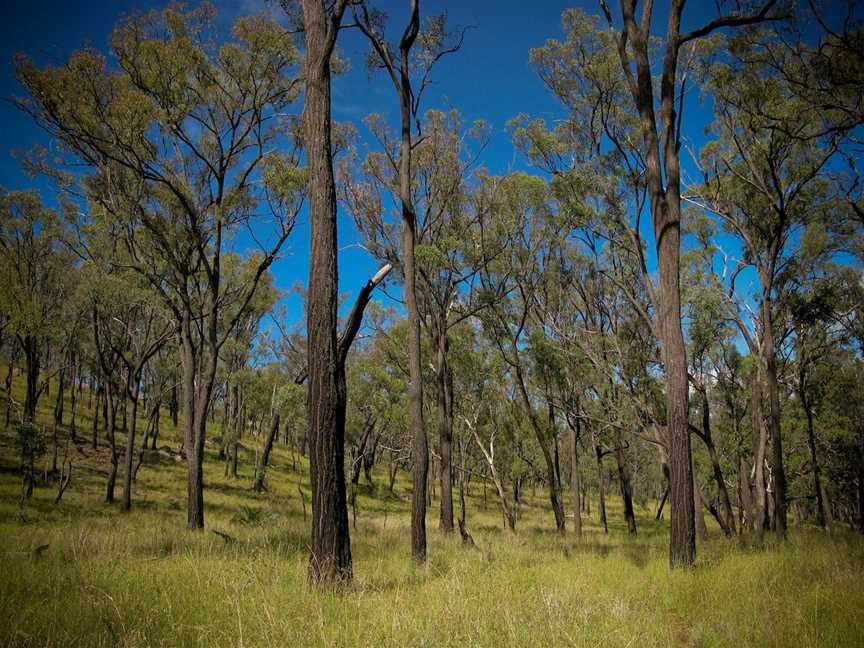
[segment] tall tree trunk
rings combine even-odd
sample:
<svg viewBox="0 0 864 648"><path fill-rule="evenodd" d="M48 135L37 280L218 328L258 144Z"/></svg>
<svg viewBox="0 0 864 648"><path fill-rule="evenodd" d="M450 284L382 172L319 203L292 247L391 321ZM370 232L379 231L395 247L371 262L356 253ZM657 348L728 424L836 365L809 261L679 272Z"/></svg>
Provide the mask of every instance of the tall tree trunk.
<svg viewBox="0 0 864 648"><path fill-rule="evenodd" d="M275 439L279 429L280 417L278 413L275 415L257 466L255 478L252 489L256 492L263 490L265 473L267 468Z"/></svg>
<svg viewBox="0 0 864 648"><path fill-rule="evenodd" d="M698 534L701 541L707 540L707 527L705 523L704 514L702 503L702 495L695 479L694 480L694 501L696 505L695 516L695 523Z"/></svg>
<svg viewBox="0 0 864 648"><path fill-rule="evenodd" d="M371 449L367 449L363 456L363 468L366 481L370 486L373 485L373 481L372 470L376 459L378 447L381 436L381 432L379 432L374 441Z"/></svg>
<svg viewBox="0 0 864 648"><path fill-rule="evenodd" d="M336 193L332 162L331 129L331 80L330 61L346 1L337 0L328 22L323 0L303 0L306 53L304 68L306 81L303 117L304 139L308 161L308 187L311 239L309 287L307 293L307 360L309 387L307 400L310 444L309 453L312 496L312 551L308 572L312 581L351 580L352 566L344 468L344 436L346 397L344 370L339 361L337 339L337 313L338 297Z"/></svg>
<svg viewBox="0 0 864 648"><path fill-rule="evenodd" d="M570 438L571 448L571 466L570 483L573 505L574 527L574 533L578 536L582 536L582 523L581 482L578 461L578 442L581 435L580 425L582 420L577 416L574 424L571 428L571 434Z"/></svg>
<svg viewBox="0 0 864 648"><path fill-rule="evenodd" d="M721 525L724 534L729 537L735 534L735 521L730 498L712 436L710 414L710 406L708 398L707 389L703 387L702 392L702 429L700 437L706 446L712 466L712 470L723 510ZM699 501L695 499L695 506L699 507Z"/></svg>
<svg viewBox="0 0 864 648"><path fill-rule="evenodd" d="M5 425L8 428L11 419L12 397L14 363L14 351L9 360L5 381L6 400Z"/></svg>
<svg viewBox="0 0 864 648"><path fill-rule="evenodd" d="M453 531L452 463L453 415L453 379L448 359L449 347L448 335L446 329L446 321L439 321L436 339L437 346L436 361L436 375L438 383L437 398L437 405L439 421L440 488L441 494L439 528L447 535Z"/></svg>
<svg viewBox="0 0 864 648"><path fill-rule="evenodd" d="M175 430L178 428L179 422L179 402L176 376L172 376L172 381L169 404L169 411L171 420Z"/></svg>
<svg viewBox="0 0 864 648"><path fill-rule="evenodd" d="M127 436L124 470L124 477L122 511L126 512L131 511L132 503L133 463L137 425L137 414L140 389L140 371L136 370L130 370L133 375L130 376L130 383L128 392L128 396L131 401L131 419Z"/></svg>
<svg viewBox="0 0 864 648"><path fill-rule="evenodd" d="M756 516L755 512L751 486L749 476L749 470L743 455L739 454L738 463L738 479L739 519L740 523L739 528L741 532L745 529L753 530L753 522Z"/></svg>
<svg viewBox="0 0 864 648"><path fill-rule="evenodd" d="M767 497L766 482L764 472L765 457L767 444L767 430L763 420L762 407L762 392L760 372L758 368L754 373L752 386L751 407L751 423L754 451L754 479L755 501L753 524L757 535L757 539L761 544L768 522Z"/></svg>
<svg viewBox="0 0 864 648"><path fill-rule="evenodd" d="M26 387L24 410L24 418L25 422L34 422L36 418L36 408L39 395L38 384L40 369L38 346L35 336L28 335L24 337L22 345L25 353Z"/></svg>
<svg viewBox="0 0 864 648"><path fill-rule="evenodd" d="M229 436L229 429L231 418L232 390L237 386L233 386L226 379L223 418L221 429L221 441L218 456L220 460L226 460L226 448Z"/></svg>
<svg viewBox="0 0 864 648"><path fill-rule="evenodd" d="M58 473L58 429L62 424L64 408L65 381L66 368L65 363L60 372L57 393L53 415L52 436L52 474Z"/></svg>
<svg viewBox="0 0 864 648"><path fill-rule="evenodd" d="M192 337L191 322L192 314L184 311L184 319L181 326L182 395L184 412L183 445L187 462L187 529L204 529L203 491L203 465L199 464L196 443L197 432L195 407L197 354Z"/></svg>
<svg viewBox="0 0 864 648"><path fill-rule="evenodd" d="M117 406L118 393L120 390L115 389L110 380L106 382L105 395L105 401L107 405L108 412L107 421L107 434L110 452L110 460L108 480L107 479L105 501L108 503L113 503L115 499L115 488L118 469L118 456L116 444L116 430Z"/></svg>
<svg viewBox="0 0 864 648"><path fill-rule="evenodd" d="M594 450L596 460L598 479L598 499L599 497L598 509L599 519L604 528L604 532L608 534L608 529L605 500L605 483L603 467L603 456L602 449L595 433L592 437L592 443Z"/></svg>
<svg viewBox="0 0 864 648"><path fill-rule="evenodd" d="M686 350L682 330L679 281L680 216L677 212L660 219L655 216L655 231L660 281L658 318L658 328L661 333L661 346L666 379L666 406L670 448L669 456L670 478L670 566L675 567L688 567L695 561L695 528L690 436L688 413L688 384ZM677 184L674 191L677 197Z"/></svg>
<svg viewBox="0 0 864 648"><path fill-rule="evenodd" d="M566 522L563 506L560 499L560 489L556 471L554 458L548 438L552 430L545 430L538 419L528 394L521 368L517 366L515 370L517 388L520 394L522 404L539 444L544 458L549 496L556 524L556 529L560 534L564 534ZM515 354L519 351L514 349Z"/></svg>
<svg viewBox="0 0 864 648"><path fill-rule="evenodd" d="M103 392L104 388L101 386L97 390L95 406L93 407L92 432L92 449L96 452L98 449L98 430L99 420L100 404L101 400L104 396Z"/></svg>
<svg viewBox="0 0 864 648"><path fill-rule="evenodd" d="M619 477L625 519L628 529L628 534L636 536L637 530L632 498L632 485L629 471L626 465L626 460L622 443L619 437L615 453Z"/></svg>
<svg viewBox="0 0 864 648"><path fill-rule="evenodd" d="M77 426L76 421L77 405L80 394L80 377L79 380L78 385L76 385L76 368L73 357L73 363L71 366L71 383L70 398L71 402L70 423L70 435L73 442L77 442Z"/></svg>
<svg viewBox="0 0 864 648"><path fill-rule="evenodd" d="M827 521L823 491L821 481L821 471L817 455L814 424L814 420L812 404L808 399L806 391L806 378L803 370L799 379L799 395L807 420L807 425L808 445L810 452L814 483L814 487L817 505L817 520L819 525L824 529Z"/></svg>
<svg viewBox="0 0 864 648"><path fill-rule="evenodd" d="M416 296L415 257L416 218L411 195L411 176L410 99L407 88L403 87L401 100L402 124L402 139L400 151L400 192L402 204L402 262L404 278L404 296L409 327L408 350L409 379L408 394L410 421L413 440L413 480L411 526L411 537L412 555L415 561L422 563L426 561L426 491L429 467L428 448L423 412L423 391L422 378L420 322Z"/></svg>
<svg viewBox="0 0 864 648"><path fill-rule="evenodd" d="M774 497L774 511L775 529L778 536L785 537L787 529L786 490L786 481L782 450L781 427L781 417L779 395L779 384L777 374L777 364L775 344L772 308L769 291L763 291L762 315L763 333L763 358L765 373L766 390L768 395L769 413L768 417L772 455L771 466L773 475Z"/></svg>

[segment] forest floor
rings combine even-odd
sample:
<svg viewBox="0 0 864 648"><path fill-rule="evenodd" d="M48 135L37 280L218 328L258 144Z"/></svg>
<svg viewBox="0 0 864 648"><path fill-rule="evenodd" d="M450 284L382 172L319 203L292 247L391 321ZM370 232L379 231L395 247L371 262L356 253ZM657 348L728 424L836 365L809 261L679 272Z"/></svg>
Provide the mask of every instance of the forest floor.
<svg viewBox="0 0 864 648"><path fill-rule="evenodd" d="M425 567L414 567L409 556L410 480L401 471L391 495L383 468L374 474L374 486L361 483L351 540L355 578L350 586L323 591L307 584L309 511L308 464L277 443L267 475L268 491L257 495L251 488L255 446L262 441L247 438L238 480L226 477L215 445L208 447L205 470L206 531L185 531L185 464L150 453L135 482L133 511L123 515L118 504L103 504L108 455L103 441L97 454L87 445L67 447L74 464L71 483L60 504L55 505L56 485L40 483L22 511L19 503L22 483L11 429L0 434L0 646L497 646L864 646L864 539L848 531L793 530L785 543L770 541L759 550L738 539L727 540L712 526L693 570L670 572L667 561L668 526L653 518L653 500L637 508L638 536L628 538L615 493L610 495L608 535L598 525L595 500L582 538L557 536L543 492L527 493L515 537L504 529L491 489L485 502L480 484L472 484L467 506L468 527L477 545L471 549L437 531L437 498L428 515L429 558ZM159 445L178 446L178 438L166 416ZM89 411L79 416L80 434L89 438ZM40 416L48 420L53 399L42 397Z"/></svg>

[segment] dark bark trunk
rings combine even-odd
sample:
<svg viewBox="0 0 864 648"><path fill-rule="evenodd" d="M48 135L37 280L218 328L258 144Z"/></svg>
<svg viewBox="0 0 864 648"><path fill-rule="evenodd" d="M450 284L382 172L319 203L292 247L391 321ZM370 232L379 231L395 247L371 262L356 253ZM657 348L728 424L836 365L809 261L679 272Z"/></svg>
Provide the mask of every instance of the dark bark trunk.
<svg viewBox="0 0 864 648"><path fill-rule="evenodd" d="M712 472L717 488L723 510L723 515L720 521L723 532L728 537L735 535L735 524L731 501L719 461L719 457L712 437L710 417L710 407L706 388L702 390L702 429L700 437L706 446L712 466ZM699 505L697 499L694 504Z"/></svg>
<svg viewBox="0 0 864 648"><path fill-rule="evenodd" d="M662 517L663 510L669 494L668 484L664 489L662 497L657 509L655 516L655 521L659 521Z"/></svg>
<svg viewBox="0 0 864 648"><path fill-rule="evenodd" d="M331 129L331 81L330 60L345 4L344 0L338 0L328 21L324 2L320 0L303 0L306 53L304 68L306 82L303 117L304 140L308 161L308 187L311 239L309 287L307 293L307 340L309 451L313 525L309 576L313 582L351 580L352 566L344 469L344 435L346 396L344 369L339 363L337 337L337 313L338 295L336 194L332 162Z"/></svg>
<svg viewBox="0 0 864 648"><path fill-rule="evenodd" d="M116 444L116 434L117 402L119 395L119 390L114 388L109 381L106 385L105 394L105 401L107 405L108 412L107 423L107 436L109 444L110 454L110 459L109 474L106 486L105 502L109 503L113 503L115 499L115 492L116 480L118 469L118 456Z"/></svg>
<svg viewBox="0 0 864 648"><path fill-rule="evenodd" d="M95 406L93 407L92 432L92 449L97 452L98 449L98 434L99 416L101 399L103 398L103 389L101 386L97 392Z"/></svg>
<svg viewBox="0 0 864 648"><path fill-rule="evenodd" d="M553 430L545 430L538 419L528 394L521 368L517 366L515 370L517 388L520 394L522 405L527 415L543 455L545 464L548 490L557 530L560 534L564 534L566 522L563 506L560 499L560 489L555 466L555 462L548 438ZM519 351L514 349L515 354Z"/></svg>
<svg viewBox="0 0 864 648"><path fill-rule="evenodd" d="M140 373L132 371L131 379L128 391L128 396L131 402L131 419L127 436L124 469L124 477L122 511L126 512L130 511L132 506L133 460L135 448L137 425L137 415L140 386Z"/></svg>
<svg viewBox="0 0 864 648"><path fill-rule="evenodd" d="M12 397L14 362L14 354L9 360L9 364L7 368L7 372L5 380L5 389L7 404L6 402L5 425L8 428L11 419Z"/></svg>
<svg viewBox="0 0 864 648"><path fill-rule="evenodd" d="M179 420L179 401L176 377L172 376L171 395L170 393L169 408L170 418L175 429L178 428Z"/></svg>
<svg viewBox="0 0 864 648"><path fill-rule="evenodd" d="M655 292L646 268L642 269L647 288L653 291L655 331L660 342L662 361L666 379L666 411L669 445L670 567L689 567L695 561L695 528L689 420L687 356L682 327L680 286L681 188L678 131L680 125L675 111L680 24L683 2L674 2L670 10L659 90L659 116L655 111L655 88L649 42L651 5L647 4L642 26L637 23L634 2L621 2L624 33L629 37L628 47L620 47L621 66L626 72L634 104L639 117L645 163L645 179L648 191L657 261L658 286Z"/></svg>
<svg viewBox="0 0 864 648"><path fill-rule="evenodd" d="M752 530L755 517L754 505L751 486L749 476L749 469L742 454L738 461L738 487L740 530L747 529Z"/></svg>
<svg viewBox="0 0 864 648"><path fill-rule="evenodd" d="M605 490L603 464L603 460L602 448L594 435L592 442L594 449L597 467L598 481L598 492L599 502L598 507L599 519L604 529L604 533L608 533L608 528L605 501Z"/></svg>
<svg viewBox="0 0 864 648"><path fill-rule="evenodd" d="M629 471L626 465L626 460L621 438L619 438L615 453L619 477L621 493L624 510L624 515L628 530L628 534L636 536L637 530L632 498L632 485Z"/></svg>
<svg viewBox="0 0 864 648"><path fill-rule="evenodd" d="M191 314L186 311L181 328L181 361L183 378L182 393L184 415L183 438L183 448L186 455L187 467L187 528L192 530L204 528L203 485L203 465L198 460L196 414L195 409L197 353L192 339ZM203 446L201 450L203 460Z"/></svg>
<svg viewBox="0 0 864 648"><path fill-rule="evenodd" d="M376 459L379 442L382 434L379 432L374 441L371 449L367 449L363 456L363 468L366 481L371 486L373 483L372 470Z"/></svg>
<svg viewBox="0 0 864 648"><path fill-rule="evenodd" d="M777 364L775 344L772 308L768 292L764 292L762 308L763 328L763 360L765 368L765 380L768 397L769 413L768 420L772 453L771 463L774 491L774 510L775 530L778 536L784 539L787 529L786 492L786 482L782 451L781 424L781 416L779 394L779 384L777 374Z"/></svg>
<svg viewBox="0 0 864 648"><path fill-rule="evenodd" d="M582 523L581 482L578 461L578 442L581 435L580 424L581 418L577 417L573 426L571 426L571 435L570 439L571 447L571 466L570 483L573 505L574 527L574 533L578 536L582 536Z"/></svg>
<svg viewBox="0 0 864 648"><path fill-rule="evenodd" d="M702 504L702 494L694 478L694 501L696 505L695 520L696 529L700 540L704 542L707 538L707 527L705 523L704 514Z"/></svg>
<svg viewBox="0 0 864 648"><path fill-rule="evenodd" d="M268 465L274 442L279 429L280 419L278 412L274 418L269 432L259 461L253 486L254 492L261 492L264 486L264 480L266 469Z"/></svg>
<svg viewBox="0 0 864 648"><path fill-rule="evenodd" d="M439 527L446 534L453 532L452 462L453 416L453 379L448 359L449 349L449 342L446 327L446 322L439 322L437 335L436 372L438 383L437 401L439 422L440 488L441 494Z"/></svg>
<svg viewBox="0 0 864 648"><path fill-rule="evenodd" d="M230 460L227 467L230 467L230 475L232 479L239 479L238 471L240 442L246 422L246 413L245 404L240 406L238 414L235 419L235 429L231 439L230 448Z"/></svg>
<svg viewBox="0 0 864 648"><path fill-rule="evenodd" d="M62 423L64 415L64 400L66 384L66 368L64 365L59 372L57 395L53 414L53 418L55 426L62 426Z"/></svg>
<svg viewBox="0 0 864 648"><path fill-rule="evenodd" d="M359 444L357 445L352 453L352 457L350 476L350 483L355 487L359 484L359 480L365 457L369 438L375 426L375 417L369 412L364 423L364 427Z"/></svg>
<svg viewBox="0 0 864 648"><path fill-rule="evenodd" d="M229 430L231 423L231 418L232 390L238 388L232 385L226 379L223 418L221 429L221 441L218 456L219 460L226 460L226 449L230 435Z"/></svg>
<svg viewBox="0 0 864 648"><path fill-rule="evenodd" d="M767 443L767 429L764 423L762 411L762 392L760 372L756 369L753 378L751 401L751 428L754 451L754 489L755 493L753 525L757 535L757 541L761 543L768 524L768 503L766 483L764 471L765 458Z"/></svg>
<svg viewBox="0 0 864 648"><path fill-rule="evenodd" d="M814 487L817 505L817 522L823 529L826 528L827 520L824 497L821 480L821 471L817 455L815 434L813 409L812 404L808 399L806 391L806 377L802 370L799 381L799 396L806 415L808 443L813 473Z"/></svg>
<svg viewBox="0 0 864 648"><path fill-rule="evenodd" d="M34 422L36 417L36 409L39 396L38 383L40 368L38 348L37 342L34 336L26 336L23 340L23 345L25 356L26 382L26 388L24 410L23 414L25 422Z"/></svg>
<svg viewBox="0 0 864 648"><path fill-rule="evenodd" d="M70 417L70 434L72 442L77 442L77 420L76 422L77 406L78 400L80 396L80 378L76 390L76 368L73 363L70 372L71 370L71 377L70 404L71 408Z"/></svg>

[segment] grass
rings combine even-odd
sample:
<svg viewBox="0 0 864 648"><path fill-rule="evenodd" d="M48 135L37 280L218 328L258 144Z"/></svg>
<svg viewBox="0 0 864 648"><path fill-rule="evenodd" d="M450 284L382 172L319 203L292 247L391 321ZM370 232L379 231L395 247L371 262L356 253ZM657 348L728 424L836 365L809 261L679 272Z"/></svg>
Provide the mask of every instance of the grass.
<svg viewBox="0 0 864 648"><path fill-rule="evenodd" d="M106 455L76 452L72 483L59 506L53 506L54 485L38 486L21 519L18 503L20 485L10 431L0 435L0 645L17 646L701 646L862 646L864 539L842 530L829 535L807 529L793 531L788 541L755 549L737 540L727 541L713 527L693 570L670 572L667 566L667 527L646 509L638 509L639 536L626 538L621 511L610 497L610 534L604 534L591 515L583 539L551 533L552 516L540 493L527 501L515 538L505 531L490 489L487 507L477 484L468 501L468 524L478 548L469 549L437 532L437 500L429 511L429 561L419 569L409 560L409 479L400 473L393 497L386 491L386 475L376 473L377 488L363 487L359 496L357 527L352 534L355 580L349 587L319 590L306 584L309 528L297 488L309 493L307 464L301 459L296 473L285 446L277 446L267 478L269 490L259 495L251 491L252 457L241 463L241 480L225 478L214 448L207 448L206 532L185 531L184 464L168 461L142 466L135 488L133 512L122 515L118 505L102 504ZM175 433L165 419L163 442L176 446ZM41 416L48 420L52 403L43 398ZM230 541L210 532L212 528L231 536ZM38 556L32 550L47 543L48 547Z"/></svg>

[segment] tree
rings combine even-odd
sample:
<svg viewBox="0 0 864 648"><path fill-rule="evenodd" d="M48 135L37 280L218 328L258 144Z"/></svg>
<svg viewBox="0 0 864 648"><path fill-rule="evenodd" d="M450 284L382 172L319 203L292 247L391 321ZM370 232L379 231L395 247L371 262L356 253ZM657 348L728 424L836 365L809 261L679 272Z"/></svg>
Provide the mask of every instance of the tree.
<svg viewBox="0 0 864 648"><path fill-rule="evenodd" d="M53 136L89 171L81 180L92 218L101 222L125 251L128 265L145 277L171 313L179 336L185 450L187 457L187 527L196 530L204 527L203 462L208 412L211 404L220 351L251 302L260 281L292 231L305 178L292 159L269 150L278 135L277 117L295 97L299 80L289 74L297 59L290 36L279 26L263 17L241 18L234 24L234 39L214 49L208 35L214 13L208 4L187 13L174 7L124 19L113 32L112 51L120 69L109 69L103 56L91 50L76 52L64 66L39 69L27 58L17 59L18 77L30 96L17 103ZM223 277L223 256L227 238L257 221L262 209L276 227L271 241L263 241L264 226L252 238L262 249L246 282L228 287Z"/></svg>
<svg viewBox="0 0 864 648"><path fill-rule="evenodd" d="M705 147L702 154L706 177L701 200L696 201L715 213L727 231L739 239L745 252L730 278L730 295L735 289L735 281L744 268L751 266L756 270L760 287L756 340L750 340L751 349L760 356L767 398L767 418L774 486L774 503L777 534L784 537L787 526L787 489L781 432L781 404L778 371L778 348L784 338L780 321L784 305L784 292L788 286L802 233L811 228L841 229L844 211L833 209L832 190L822 173L836 153L839 140L835 135L817 145L816 137L822 126L820 120L812 118L809 104L798 99L765 62L759 47L754 50L748 39L733 42L731 62L715 65L711 71L711 86L716 106L715 131L719 138ZM743 332L744 320L734 313L736 321Z"/></svg>
<svg viewBox="0 0 864 648"><path fill-rule="evenodd" d="M688 384L686 350L682 327L679 269L681 230L681 204L680 150L685 74L678 88L678 66L683 47L721 28L757 23L774 17L770 12L776 0L769 0L751 15L741 12L717 18L689 33L681 33L681 20L686 0L672 0L669 9L659 86L659 97L655 97L655 86L650 53L650 32L653 4L650 0L643 3L641 19L636 16L637 0L620 0L622 25L618 39L618 55L635 110L638 114L649 206L652 219L659 278L656 290L651 291L666 380L666 399L670 468L670 566L690 566L695 558L694 511L688 407ZM604 1L601 5L611 28L613 18Z"/></svg>
<svg viewBox="0 0 864 648"><path fill-rule="evenodd" d="M348 0L338 0L328 12L324 2L317 0L304 0L302 6L306 45L305 72L306 85L303 118L303 130L309 173L308 187L311 227L311 251L310 274L306 305L309 391L308 402L310 446L310 468L313 496L312 554L309 567L310 578L315 581L351 580L352 570L344 471L344 442L347 393L345 367L348 351L360 327L364 310L374 289L389 273L391 266L386 264L360 291L341 335L337 338L338 273L337 266L336 193L333 169L333 153L331 123L331 59Z"/></svg>
<svg viewBox="0 0 864 648"><path fill-rule="evenodd" d="M445 534L453 531L452 466L454 399L450 351L450 331L477 311L477 305L470 303L470 289L476 278L480 255L471 237L466 236L477 224L477 208L473 187L477 180L471 173L479 155L468 150L470 140L480 151L484 147L487 128L482 121L465 130L457 112L429 111L425 114L420 126L423 137L414 144L411 189L416 218L417 305L422 326L430 337L439 439L440 527ZM384 151L370 152L362 162L362 175L355 179L347 167L343 172L345 203L351 211L366 247L372 254L398 266L400 255L396 229L382 208L388 193L399 194L399 168L393 163L398 157L397 145L380 115L371 115L365 122Z"/></svg>
<svg viewBox="0 0 864 648"><path fill-rule="evenodd" d="M409 358L409 372L408 395L414 443L413 448L414 459L411 536L411 551L415 561L424 562L426 558L426 529L425 525L428 466L428 446L424 422L420 332L420 318L417 302L415 249L417 233L417 216L411 191L413 138L412 133L412 120L416 117L423 85L414 92L411 79L411 51L420 32L420 15L419 0L410 0L410 16L399 43L399 57L397 61L381 30L382 14L375 12L370 13L364 1L359 4L359 9L352 3L355 23L367 38L381 65L387 72L397 94L400 110L401 132L398 157L398 194L401 205L402 225L401 263L404 280L403 294L410 327L408 344ZM426 75L433 61L427 59Z"/></svg>
<svg viewBox="0 0 864 648"><path fill-rule="evenodd" d="M62 246L62 227L60 217L56 211L44 207L36 192L0 192L0 306L0 310L5 316L4 330L13 333L24 353L27 378L22 422L35 423L38 400L47 388L50 374L46 377L41 374L46 367L49 340L55 340L64 328L62 323L64 310L71 299L75 284L75 270L72 253ZM62 348L64 340L57 340Z"/></svg>

